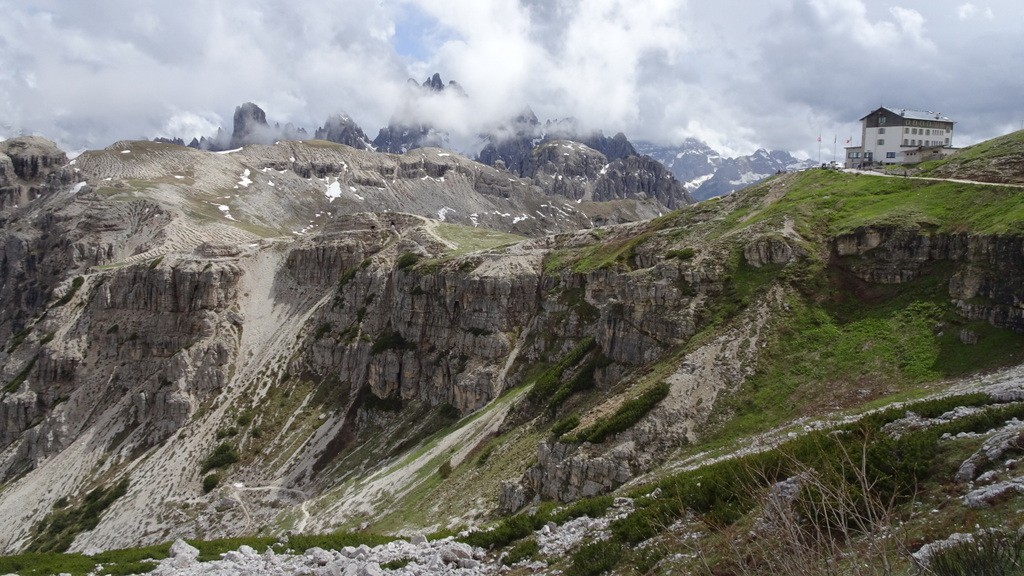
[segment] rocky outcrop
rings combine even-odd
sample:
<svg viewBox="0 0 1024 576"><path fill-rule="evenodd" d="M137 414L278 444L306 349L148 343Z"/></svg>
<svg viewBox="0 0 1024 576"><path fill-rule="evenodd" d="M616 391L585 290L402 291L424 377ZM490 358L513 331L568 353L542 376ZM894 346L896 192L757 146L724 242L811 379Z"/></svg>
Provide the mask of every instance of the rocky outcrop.
<svg viewBox="0 0 1024 576"><path fill-rule="evenodd" d="M954 268L948 279L949 294L965 317L1024 332L1024 299L1018 287L1024 284L1024 239L1016 234L1006 236L935 232L913 228L879 227L862 227L850 233L837 236L832 242L832 251L846 269L863 281L882 284L899 284L915 280L930 266L946 263Z"/></svg>
<svg viewBox="0 0 1024 576"><path fill-rule="evenodd" d="M68 164L67 155L51 141L37 136L22 136L0 142L0 212L18 206L22 206L44 194L70 181L70 174L59 169Z"/></svg>
<svg viewBox="0 0 1024 576"><path fill-rule="evenodd" d="M651 199L668 208L674 208L694 202L687 191L663 165L649 156L640 155L622 132L610 138L598 132L580 133L574 125L547 124L542 126L529 108L509 122L495 130L478 156L479 161L491 165L499 165L520 176L532 178L549 193L577 200L583 199L601 201L636 198Z"/></svg>
<svg viewBox="0 0 1024 576"><path fill-rule="evenodd" d="M341 113L328 118L324 125L315 131L315 138L346 145L359 149L367 149L373 147L368 138L360 127L347 115Z"/></svg>

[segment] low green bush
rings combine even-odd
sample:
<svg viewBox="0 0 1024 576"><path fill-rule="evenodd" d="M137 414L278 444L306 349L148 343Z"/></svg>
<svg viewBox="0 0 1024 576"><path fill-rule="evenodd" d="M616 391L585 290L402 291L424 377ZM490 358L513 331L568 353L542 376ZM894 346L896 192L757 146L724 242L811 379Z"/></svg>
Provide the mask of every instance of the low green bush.
<svg viewBox="0 0 1024 576"><path fill-rule="evenodd" d="M381 334L374 342L371 349L371 354L376 355L388 350L411 350L415 349L415 345L404 338L401 334L396 331L389 331Z"/></svg>
<svg viewBox="0 0 1024 576"><path fill-rule="evenodd" d="M203 479L202 484L202 488L204 493L209 493L218 486L221 479L219 474L214 473L208 475Z"/></svg>
<svg viewBox="0 0 1024 576"><path fill-rule="evenodd" d="M533 515L520 514L503 519L497 526L489 530L476 530L459 540L472 546L488 549L501 548L515 541L530 535L545 522L541 519Z"/></svg>
<svg viewBox="0 0 1024 576"><path fill-rule="evenodd" d="M556 523L561 524L569 520L585 516L592 518L598 518L603 517L614 502L613 496L609 495L600 496L582 499L566 506L557 512L551 514L550 519Z"/></svg>
<svg viewBox="0 0 1024 576"><path fill-rule="evenodd" d="M401 255L396 261L396 269L403 269L408 268L415 265L419 260L420 256L414 253L410 252L406 252Z"/></svg>
<svg viewBox="0 0 1024 576"><path fill-rule="evenodd" d="M583 546L573 554L570 566L565 571L566 576L596 576L610 571L617 565L624 555L624 548L621 543L608 540L603 540L590 543Z"/></svg>
<svg viewBox="0 0 1024 576"><path fill-rule="evenodd" d="M561 387L561 379L565 371L579 363L596 345L593 338L586 338L581 341L556 364L543 372L535 381L528 395L530 401L539 402L547 400Z"/></svg>
<svg viewBox="0 0 1024 576"><path fill-rule="evenodd" d="M201 464L201 472L205 473L212 469L223 468L240 460L236 447L226 442L223 442L215 448L214 452L209 455Z"/></svg>
<svg viewBox="0 0 1024 576"><path fill-rule="evenodd" d="M398 570L405 567L414 560L410 557L405 557L396 559L382 563L380 566L382 569L389 570Z"/></svg>
<svg viewBox="0 0 1024 576"><path fill-rule="evenodd" d="M539 553L540 549L537 540L532 538L522 540L515 544L501 560L502 564L506 566L511 566L525 560L534 559Z"/></svg>
<svg viewBox="0 0 1024 576"><path fill-rule="evenodd" d="M58 301L53 304L53 307L60 307L65 305L71 301L71 300L84 283L84 278L80 276L74 278L69 288L63 296Z"/></svg>
<svg viewBox="0 0 1024 576"><path fill-rule="evenodd" d="M580 415L573 413L557 421L551 428L551 432L555 437L559 437L576 428L580 423Z"/></svg>
<svg viewBox="0 0 1024 576"><path fill-rule="evenodd" d="M609 437L624 431L636 424L641 419L662 400L668 395L670 388L667 383L662 382L637 397L626 402L616 410L614 414L607 418L599 420L576 436L576 440L597 443L602 442Z"/></svg>
<svg viewBox="0 0 1024 576"><path fill-rule="evenodd" d="M34 536L26 549L30 552L65 552L79 533L94 529L99 523L103 512L116 500L128 492L129 480L125 478L112 486L98 487L86 494L77 505L54 509L39 522L34 529Z"/></svg>
<svg viewBox="0 0 1024 576"><path fill-rule="evenodd" d="M993 529L974 534L971 540L965 540L942 549L933 555L928 566L929 573L939 576L958 576L967 575L990 576L1010 576L1024 573L1024 535L1017 531L1008 531Z"/></svg>

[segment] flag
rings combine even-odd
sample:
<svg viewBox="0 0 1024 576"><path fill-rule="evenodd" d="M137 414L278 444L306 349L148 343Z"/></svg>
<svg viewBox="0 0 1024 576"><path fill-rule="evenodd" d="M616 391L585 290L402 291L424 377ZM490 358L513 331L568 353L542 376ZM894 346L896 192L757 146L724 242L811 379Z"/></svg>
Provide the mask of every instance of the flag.
<svg viewBox="0 0 1024 576"><path fill-rule="evenodd" d="M846 140L846 144L851 144L852 142L852 136L847 139Z"/></svg>
<svg viewBox="0 0 1024 576"><path fill-rule="evenodd" d="M834 146L837 142L837 135L834 134Z"/></svg>
<svg viewBox="0 0 1024 576"><path fill-rule="evenodd" d="M817 141L820 143L822 140L821 141L821 137L820 135L817 137Z"/></svg>

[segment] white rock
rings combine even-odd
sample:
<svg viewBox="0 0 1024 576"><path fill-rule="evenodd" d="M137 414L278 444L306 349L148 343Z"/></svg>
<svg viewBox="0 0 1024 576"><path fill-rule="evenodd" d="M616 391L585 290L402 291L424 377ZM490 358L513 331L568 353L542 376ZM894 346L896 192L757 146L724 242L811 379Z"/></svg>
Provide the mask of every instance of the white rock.
<svg viewBox="0 0 1024 576"><path fill-rule="evenodd" d="M200 551L183 540L179 538L171 545L169 552L169 558L181 558L194 561L198 558Z"/></svg>

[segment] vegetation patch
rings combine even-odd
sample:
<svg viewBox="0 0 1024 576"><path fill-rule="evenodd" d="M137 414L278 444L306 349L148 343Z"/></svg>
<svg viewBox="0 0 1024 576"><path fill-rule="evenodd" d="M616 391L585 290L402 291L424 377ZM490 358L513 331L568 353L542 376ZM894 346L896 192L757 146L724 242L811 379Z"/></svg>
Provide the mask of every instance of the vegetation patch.
<svg viewBox="0 0 1024 576"><path fill-rule="evenodd" d="M53 304L53 307L62 307L71 301L84 283L84 277L78 276L73 279L69 288L62 297Z"/></svg>
<svg viewBox="0 0 1024 576"><path fill-rule="evenodd" d="M520 541L514 545L502 559L502 564L506 566L511 566L523 561L535 559L538 555L540 551L539 544L535 538L529 538Z"/></svg>
<svg viewBox="0 0 1024 576"><path fill-rule="evenodd" d="M221 479L220 475L216 473L212 473L204 477L202 483L202 487L204 494L210 492L214 489L219 485Z"/></svg>
<svg viewBox="0 0 1024 576"><path fill-rule="evenodd" d="M19 347L22 342L27 338L32 331L31 325L16 333L11 337L10 344L7 349L7 353L9 354Z"/></svg>
<svg viewBox="0 0 1024 576"><path fill-rule="evenodd" d="M639 397L627 401L621 406L610 417L601 419L577 434L573 440L583 442L600 443L609 437L629 429L638 422L663 399L669 394L670 387L667 383L663 382L642 393Z"/></svg>
<svg viewBox="0 0 1024 576"><path fill-rule="evenodd" d="M27 378L37 361L38 357L33 357L14 377L3 389L3 393L11 393L16 391Z"/></svg>
<svg viewBox="0 0 1024 576"><path fill-rule="evenodd" d="M411 252L406 252L399 256L399 257L396 261L395 267L399 270L405 269L413 266L420 260L420 256Z"/></svg>
<svg viewBox="0 0 1024 576"><path fill-rule="evenodd" d="M94 529L99 523L103 512L117 499L127 493L129 480L125 478L113 486L96 488L85 495L77 505L54 509L49 513L34 527L32 539L26 549L30 552L64 552L70 547L75 537L80 533Z"/></svg>
<svg viewBox="0 0 1024 576"><path fill-rule="evenodd" d="M556 364L542 373L534 382L528 396L531 401L538 402L550 399L561 385L560 381L565 371L579 363L585 355L595 348L596 344L593 338L586 338L580 342Z"/></svg>
<svg viewBox="0 0 1024 576"><path fill-rule="evenodd" d="M389 331L381 334L374 342L371 349L371 354L376 355L388 350L396 350L400 351L407 350L415 350L415 344L408 341L397 331Z"/></svg>
<svg viewBox="0 0 1024 576"><path fill-rule="evenodd" d="M235 446L227 442L221 442L215 449L201 464L201 472L205 473L213 469L226 467L239 461L239 454Z"/></svg>

